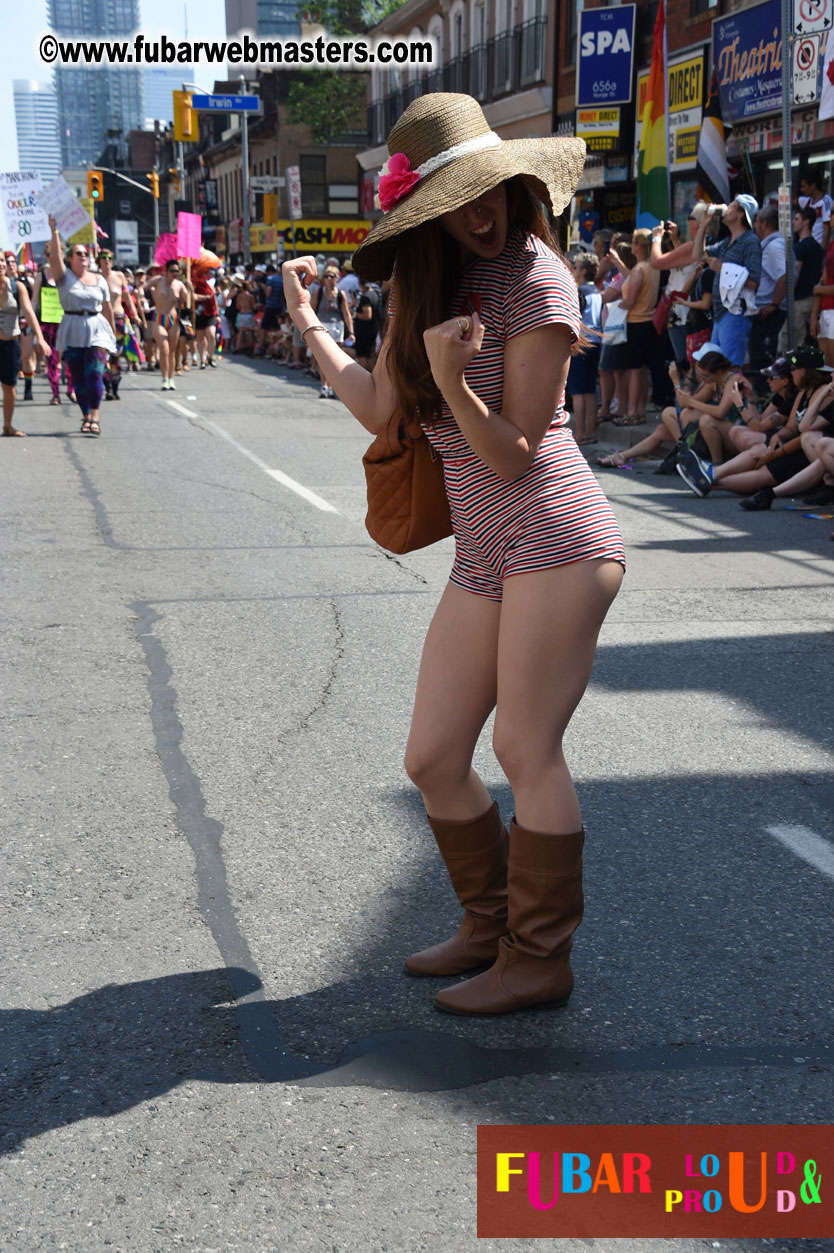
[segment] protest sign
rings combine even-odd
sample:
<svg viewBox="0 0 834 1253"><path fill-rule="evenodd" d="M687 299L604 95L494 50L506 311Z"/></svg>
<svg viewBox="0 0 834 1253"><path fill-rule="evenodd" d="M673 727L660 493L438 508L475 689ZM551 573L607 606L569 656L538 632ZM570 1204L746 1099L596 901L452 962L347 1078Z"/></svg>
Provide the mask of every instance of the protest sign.
<svg viewBox="0 0 834 1253"><path fill-rule="evenodd" d="M158 237L155 249L154 258L154 264L164 267L168 260L175 260L178 258L177 245L177 235L170 233L163 233Z"/></svg>
<svg viewBox="0 0 834 1253"><path fill-rule="evenodd" d="M40 292L40 322L45 323L60 323L64 315L57 289L42 284Z"/></svg>
<svg viewBox="0 0 834 1253"><path fill-rule="evenodd" d="M59 175L42 191L36 194L36 200L47 215L51 215L56 221L60 234L67 240L91 221L91 217L80 200L73 192L63 177Z"/></svg>
<svg viewBox="0 0 834 1253"><path fill-rule="evenodd" d="M46 214L38 203L36 197L42 190L42 180L39 170L0 172L0 187L8 246L16 252L22 245L48 240L51 234Z"/></svg>
<svg viewBox="0 0 834 1253"><path fill-rule="evenodd" d="M81 197L80 202L88 214L89 220L86 224L69 237L68 242L70 246L81 244L90 247L94 247L96 243L95 224L93 218L93 200Z"/></svg>
<svg viewBox="0 0 834 1253"><path fill-rule="evenodd" d="M202 238L202 220L200 215L183 212L179 212L177 216L177 250L180 258L189 258L195 260L199 257Z"/></svg>

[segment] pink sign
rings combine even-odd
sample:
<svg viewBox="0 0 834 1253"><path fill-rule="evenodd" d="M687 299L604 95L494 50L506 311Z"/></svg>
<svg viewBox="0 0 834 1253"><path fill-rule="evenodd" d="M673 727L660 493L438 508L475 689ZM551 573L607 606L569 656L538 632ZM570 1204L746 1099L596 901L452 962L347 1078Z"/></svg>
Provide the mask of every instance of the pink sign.
<svg viewBox="0 0 834 1253"><path fill-rule="evenodd" d="M202 220L200 215L183 212L179 212L177 216L177 249L179 257L195 259L199 258L202 238Z"/></svg>
<svg viewBox="0 0 834 1253"><path fill-rule="evenodd" d="M155 264L164 267L168 260L175 260L178 258L177 245L177 235L170 233L159 235L155 248L154 259Z"/></svg>

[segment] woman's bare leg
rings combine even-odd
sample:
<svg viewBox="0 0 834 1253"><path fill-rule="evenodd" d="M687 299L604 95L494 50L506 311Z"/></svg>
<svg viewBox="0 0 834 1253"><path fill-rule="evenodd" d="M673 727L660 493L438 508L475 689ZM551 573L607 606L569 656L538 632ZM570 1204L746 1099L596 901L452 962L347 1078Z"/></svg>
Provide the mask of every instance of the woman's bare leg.
<svg viewBox="0 0 834 1253"><path fill-rule="evenodd" d="M643 379L643 371L641 367L640 369L632 369L628 371L628 417L641 416L644 414L644 408L640 408Z"/></svg>
<svg viewBox="0 0 834 1253"><path fill-rule="evenodd" d="M830 366L834 366L834 340L830 339L825 339L819 336L818 343L820 348L824 356L826 365Z"/></svg>
<svg viewBox="0 0 834 1253"><path fill-rule="evenodd" d="M710 454L709 458L715 468L723 463L723 442L720 430L712 415L701 414L699 418L700 431L707 446Z"/></svg>
<svg viewBox="0 0 834 1253"><path fill-rule="evenodd" d="M600 392L600 407L598 417L603 420L611 416L611 411L610 407L614 394L614 375L612 371L608 370L600 370L599 374Z"/></svg>
<svg viewBox="0 0 834 1253"><path fill-rule="evenodd" d="M584 396L585 408L585 438L589 440L595 440L597 431L597 400L596 393L586 393Z"/></svg>
<svg viewBox="0 0 834 1253"><path fill-rule="evenodd" d="M627 414L628 406L629 372L622 369L614 370L615 390L619 416L623 416Z"/></svg>
<svg viewBox="0 0 834 1253"><path fill-rule="evenodd" d="M14 412L16 400L16 388L3 383L2 388L4 431L11 435L16 433L16 429L12 424L12 419Z"/></svg>
<svg viewBox="0 0 834 1253"><path fill-rule="evenodd" d="M476 742L495 704L498 637L502 603L469 593L449 582L434 615L424 645L405 760L406 772L421 792L428 813L435 818L464 822L484 814L491 804L489 793L471 764Z"/></svg>
<svg viewBox="0 0 834 1253"><path fill-rule="evenodd" d="M585 690L590 676L599 630L622 582L623 568L612 560L581 561L551 570L521 574L505 579L498 646L498 681L494 750L512 788L518 824L531 831L556 834L577 832L582 824L577 796L563 753L563 737L571 717Z"/></svg>

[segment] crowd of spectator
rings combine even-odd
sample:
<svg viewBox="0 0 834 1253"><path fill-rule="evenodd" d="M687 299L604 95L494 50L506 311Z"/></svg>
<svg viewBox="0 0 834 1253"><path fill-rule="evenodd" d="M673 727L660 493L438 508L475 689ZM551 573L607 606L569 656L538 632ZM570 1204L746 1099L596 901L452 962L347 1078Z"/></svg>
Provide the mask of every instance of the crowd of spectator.
<svg viewBox="0 0 834 1253"><path fill-rule="evenodd" d="M686 240L673 221L627 235L598 231L591 251L574 250L569 257L578 288L583 323L592 347L572 362L568 382L576 439L582 445L597 445L599 423L636 427L646 422L649 392L659 419L653 431L625 452L616 449L595 459L602 468L615 468L671 451L657 472L676 472L700 498L718 489L738 493L745 511L765 510L780 497L797 497L814 506L834 504L834 245L831 241L832 201L809 177L793 214L793 348L788 351L786 242L774 201L760 206L751 194L739 194L728 206L694 204L688 219Z"/></svg>

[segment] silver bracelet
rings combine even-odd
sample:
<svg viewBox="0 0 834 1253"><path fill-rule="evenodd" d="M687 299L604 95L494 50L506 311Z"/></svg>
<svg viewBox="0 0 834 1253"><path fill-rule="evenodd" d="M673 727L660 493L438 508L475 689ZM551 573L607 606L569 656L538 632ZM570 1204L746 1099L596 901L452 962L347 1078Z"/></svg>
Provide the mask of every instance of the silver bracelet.
<svg viewBox="0 0 834 1253"><path fill-rule="evenodd" d="M321 331L329 334L326 327L322 323L318 322L306 327L300 334L303 341L304 338L309 331Z"/></svg>

